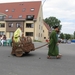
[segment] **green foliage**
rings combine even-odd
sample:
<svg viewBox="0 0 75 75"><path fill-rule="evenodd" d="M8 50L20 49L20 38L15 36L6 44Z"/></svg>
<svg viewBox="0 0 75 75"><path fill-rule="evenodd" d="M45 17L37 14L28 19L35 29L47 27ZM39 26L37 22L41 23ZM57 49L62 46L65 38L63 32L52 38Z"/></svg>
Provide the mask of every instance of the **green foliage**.
<svg viewBox="0 0 75 75"><path fill-rule="evenodd" d="M62 22L55 17L48 17L50 18L46 18L44 21L51 27L55 26L59 26L60 30L62 26L60 23Z"/></svg>
<svg viewBox="0 0 75 75"><path fill-rule="evenodd" d="M71 40L75 38L74 37L71 33Z"/></svg>
<svg viewBox="0 0 75 75"><path fill-rule="evenodd" d="M74 40L75 38L75 30L74 32Z"/></svg>
<svg viewBox="0 0 75 75"><path fill-rule="evenodd" d="M67 40L70 39L71 39L71 35L69 34L64 34L66 40L67 38Z"/></svg>
<svg viewBox="0 0 75 75"><path fill-rule="evenodd" d="M62 39L64 39L64 34L62 32L60 35L61 40Z"/></svg>
<svg viewBox="0 0 75 75"><path fill-rule="evenodd" d="M72 39L72 35L70 34L65 34L61 33L60 36L61 39L68 39L66 40L71 39Z"/></svg>

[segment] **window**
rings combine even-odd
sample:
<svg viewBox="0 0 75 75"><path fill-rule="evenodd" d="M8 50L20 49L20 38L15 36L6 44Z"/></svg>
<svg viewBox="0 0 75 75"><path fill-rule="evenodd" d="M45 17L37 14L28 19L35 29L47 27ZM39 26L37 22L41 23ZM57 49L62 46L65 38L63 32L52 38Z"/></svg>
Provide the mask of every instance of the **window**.
<svg viewBox="0 0 75 75"><path fill-rule="evenodd" d="M41 36L42 38L42 33Z"/></svg>
<svg viewBox="0 0 75 75"><path fill-rule="evenodd" d="M19 18L22 18L22 15L19 15Z"/></svg>
<svg viewBox="0 0 75 75"><path fill-rule="evenodd" d="M21 27L21 23L16 23L17 28L18 27Z"/></svg>
<svg viewBox="0 0 75 75"><path fill-rule="evenodd" d="M28 19L32 18L30 17L32 16L28 15Z"/></svg>
<svg viewBox="0 0 75 75"><path fill-rule="evenodd" d="M40 34L39 32L39 36L40 38Z"/></svg>
<svg viewBox="0 0 75 75"><path fill-rule="evenodd" d="M6 17L7 16L4 16L4 20Z"/></svg>
<svg viewBox="0 0 75 75"><path fill-rule="evenodd" d="M0 27L5 27L5 23L0 23Z"/></svg>
<svg viewBox="0 0 75 75"><path fill-rule="evenodd" d="M4 10L7 12L8 12L8 9Z"/></svg>
<svg viewBox="0 0 75 75"><path fill-rule="evenodd" d="M9 27L13 27L13 23L9 23L8 27L9 25Z"/></svg>
<svg viewBox="0 0 75 75"><path fill-rule="evenodd" d="M34 11L34 8L31 8L31 11Z"/></svg>
<svg viewBox="0 0 75 75"><path fill-rule="evenodd" d="M4 20L4 16L0 16L0 21L3 21Z"/></svg>
<svg viewBox="0 0 75 75"><path fill-rule="evenodd" d="M22 9L23 13L26 9L24 8Z"/></svg>
<svg viewBox="0 0 75 75"><path fill-rule="evenodd" d="M14 33L15 32L9 32L9 38L13 38L12 37Z"/></svg>
<svg viewBox="0 0 75 75"><path fill-rule="evenodd" d="M33 36L33 32L26 32L26 36Z"/></svg>
<svg viewBox="0 0 75 75"><path fill-rule="evenodd" d="M32 23L26 23L26 28L33 28L34 26L34 24Z"/></svg>
<svg viewBox="0 0 75 75"><path fill-rule="evenodd" d="M0 21L3 17L4 16L0 16Z"/></svg>
<svg viewBox="0 0 75 75"><path fill-rule="evenodd" d="M27 15L26 19L29 20L33 20L34 19L34 15Z"/></svg>
<svg viewBox="0 0 75 75"><path fill-rule="evenodd" d="M44 30L43 31L44 33Z"/></svg>
<svg viewBox="0 0 75 75"><path fill-rule="evenodd" d="M40 26L39 24L39 28L40 30Z"/></svg>
<svg viewBox="0 0 75 75"><path fill-rule="evenodd" d="M43 38L46 39L46 37Z"/></svg>
<svg viewBox="0 0 75 75"><path fill-rule="evenodd" d="M12 9L12 12L16 11L14 10L16 9Z"/></svg>
<svg viewBox="0 0 75 75"><path fill-rule="evenodd" d="M4 35L4 31L0 31L0 35Z"/></svg>
<svg viewBox="0 0 75 75"><path fill-rule="evenodd" d="M9 18L12 18L12 16L9 16Z"/></svg>

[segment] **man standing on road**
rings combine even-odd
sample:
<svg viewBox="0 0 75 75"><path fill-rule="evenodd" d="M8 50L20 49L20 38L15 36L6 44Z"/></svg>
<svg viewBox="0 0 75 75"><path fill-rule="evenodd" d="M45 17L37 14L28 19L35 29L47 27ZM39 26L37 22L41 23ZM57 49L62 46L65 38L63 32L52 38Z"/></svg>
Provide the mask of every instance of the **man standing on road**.
<svg viewBox="0 0 75 75"><path fill-rule="evenodd" d="M60 55L59 54L58 41L57 32L59 31L59 27L58 26L54 26L54 29L51 34L49 40L50 38L49 44L48 57L46 58L50 59L52 55L53 56L56 56L56 58L60 58L62 56Z"/></svg>

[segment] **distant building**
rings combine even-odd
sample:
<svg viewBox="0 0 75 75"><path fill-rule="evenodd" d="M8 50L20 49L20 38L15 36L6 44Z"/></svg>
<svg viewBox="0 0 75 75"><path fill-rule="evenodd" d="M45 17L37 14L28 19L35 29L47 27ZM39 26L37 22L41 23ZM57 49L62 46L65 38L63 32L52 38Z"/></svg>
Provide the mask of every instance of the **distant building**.
<svg viewBox="0 0 75 75"><path fill-rule="evenodd" d="M44 37L43 42L47 42L45 41L48 40L51 32L52 31L49 25L43 21L44 26L43 27L43 39Z"/></svg>

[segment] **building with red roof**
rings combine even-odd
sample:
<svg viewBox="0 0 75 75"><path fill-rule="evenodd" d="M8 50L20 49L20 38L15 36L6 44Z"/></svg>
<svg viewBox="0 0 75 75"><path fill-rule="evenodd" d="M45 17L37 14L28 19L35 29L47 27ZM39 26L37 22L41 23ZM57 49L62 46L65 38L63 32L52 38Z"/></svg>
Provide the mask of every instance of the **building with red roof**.
<svg viewBox="0 0 75 75"><path fill-rule="evenodd" d="M5 3L0 3L0 35L6 34L5 35L8 37L6 38L11 38L12 37L14 32L18 27L22 27L23 32L25 36L29 36L33 39L31 40L36 40L43 41L44 37L43 32L43 28L44 24L47 28L47 30L49 30L48 26L43 22L43 17L42 6L42 2L40 1L32 1L28 2L19 2Z"/></svg>
<svg viewBox="0 0 75 75"><path fill-rule="evenodd" d="M48 24L43 21L44 26L43 27L43 39L44 37L43 42L48 42L45 40L49 40L49 37L52 30Z"/></svg>

